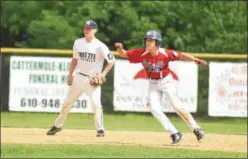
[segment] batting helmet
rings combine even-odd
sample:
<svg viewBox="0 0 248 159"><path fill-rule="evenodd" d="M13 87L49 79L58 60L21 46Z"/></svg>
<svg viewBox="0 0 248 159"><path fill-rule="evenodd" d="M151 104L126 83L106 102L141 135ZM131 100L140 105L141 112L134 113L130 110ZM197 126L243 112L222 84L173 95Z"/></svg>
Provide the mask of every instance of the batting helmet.
<svg viewBox="0 0 248 159"><path fill-rule="evenodd" d="M149 30L146 34L144 38L143 39L145 44L146 37L147 38L148 38L156 40L156 46L161 46L162 42L161 34L157 31L155 30Z"/></svg>

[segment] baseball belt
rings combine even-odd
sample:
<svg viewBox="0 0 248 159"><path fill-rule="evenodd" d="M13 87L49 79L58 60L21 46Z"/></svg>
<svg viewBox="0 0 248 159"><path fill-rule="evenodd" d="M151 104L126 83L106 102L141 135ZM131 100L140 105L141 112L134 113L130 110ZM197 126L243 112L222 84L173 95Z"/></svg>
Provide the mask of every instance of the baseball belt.
<svg viewBox="0 0 248 159"><path fill-rule="evenodd" d="M79 72L80 75L88 77L90 76L83 73Z"/></svg>

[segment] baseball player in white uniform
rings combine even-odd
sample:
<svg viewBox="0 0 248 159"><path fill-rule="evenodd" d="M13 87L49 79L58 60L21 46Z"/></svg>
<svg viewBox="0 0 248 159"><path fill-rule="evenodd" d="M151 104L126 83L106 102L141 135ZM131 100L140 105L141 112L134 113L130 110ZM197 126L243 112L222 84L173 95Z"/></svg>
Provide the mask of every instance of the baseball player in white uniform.
<svg viewBox="0 0 248 159"><path fill-rule="evenodd" d="M88 95L91 100L92 104L92 108L94 113L95 126L97 131L97 137L103 137L104 135L103 117L103 113L101 101L101 85L96 86L91 84L89 76L96 75L101 79L104 79L113 66L115 61L115 57L114 56L109 49L105 44L95 37L95 33L97 32L97 23L92 20L87 20L83 27L83 30L85 37L75 40L73 47L73 55L69 73L68 76L67 83L70 87L66 98L63 104L61 111L59 115L56 119L54 126L47 132L47 135L54 135L58 132L62 130L65 120L74 102L84 93ZM108 63L102 72L103 67L104 59L106 59ZM74 77L72 75L76 67L78 71Z"/></svg>

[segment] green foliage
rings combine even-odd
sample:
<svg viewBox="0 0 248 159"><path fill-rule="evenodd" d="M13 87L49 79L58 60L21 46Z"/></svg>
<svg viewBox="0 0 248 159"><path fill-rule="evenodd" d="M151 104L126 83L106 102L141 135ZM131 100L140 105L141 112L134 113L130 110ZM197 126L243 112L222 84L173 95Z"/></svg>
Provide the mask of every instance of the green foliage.
<svg viewBox="0 0 248 159"><path fill-rule="evenodd" d="M32 21L27 30L32 36L33 37L26 41L28 42L21 42L17 43L17 46L24 47L32 47L34 46L38 48L57 48L55 47L64 48L68 48L72 47L73 42L76 38L75 33L75 29L69 25L67 21L61 16L58 16L56 11L48 10L43 10L41 14L42 15L42 19ZM49 40L46 39L53 39L53 41Z"/></svg>
<svg viewBox="0 0 248 159"><path fill-rule="evenodd" d="M3 1L1 11L1 29L8 29L9 35L5 40L12 39L14 47L19 47L71 49L73 41L77 38L83 36L81 28L84 22L89 19L94 19L99 24L99 31L96 36L106 43L111 49L115 49L113 45L116 41L123 42L126 48L143 47L142 39L146 31L153 29L157 29L162 33L164 46L175 49L190 52L247 53L247 30L246 15L247 17L246 3L236 1L232 2L212 1L205 1L201 2L193 1L178 1L174 2L170 1L79 1L25 1L21 3L16 1Z"/></svg>

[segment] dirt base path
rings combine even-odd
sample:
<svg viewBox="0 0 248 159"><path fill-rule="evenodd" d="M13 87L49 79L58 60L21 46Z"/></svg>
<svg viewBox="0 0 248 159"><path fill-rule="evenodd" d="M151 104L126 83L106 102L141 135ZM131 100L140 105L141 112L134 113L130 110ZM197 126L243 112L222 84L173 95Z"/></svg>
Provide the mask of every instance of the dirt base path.
<svg viewBox="0 0 248 159"><path fill-rule="evenodd" d="M124 145L135 145L156 147L175 148L191 149L202 150L223 151L230 152L247 152L247 135L230 135L210 134L206 134L205 139L200 143L198 143L193 133L184 133L182 141L180 145L174 146L170 145L171 141L169 137L168 133L163 132L127 131L107 131L105 137L99 138L96 137L96 132L93 130L85 130L65 129L54 136L46 136L47 129L29 128L1 128L1 143L9 143L32 144L101 144Z"/></svg>

